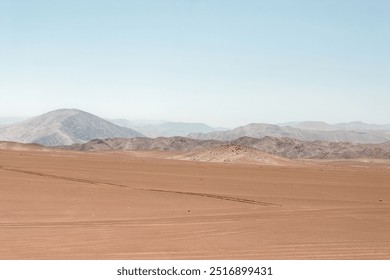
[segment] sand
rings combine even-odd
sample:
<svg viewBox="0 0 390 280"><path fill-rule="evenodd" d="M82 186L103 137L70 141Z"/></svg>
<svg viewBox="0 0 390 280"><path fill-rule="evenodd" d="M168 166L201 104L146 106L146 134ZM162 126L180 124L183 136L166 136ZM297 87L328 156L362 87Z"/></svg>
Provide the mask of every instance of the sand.
<svg viewBox="0 0 390 280"><path fill-rule="evenodd" d="M387 164L364 163L354 164L345 162L281 165L261 165L237 163L233 164L166 159L157 152L146 152L88 153L65 151L34 151L0 150L0 259L390 259L390 170Z"/></svg>

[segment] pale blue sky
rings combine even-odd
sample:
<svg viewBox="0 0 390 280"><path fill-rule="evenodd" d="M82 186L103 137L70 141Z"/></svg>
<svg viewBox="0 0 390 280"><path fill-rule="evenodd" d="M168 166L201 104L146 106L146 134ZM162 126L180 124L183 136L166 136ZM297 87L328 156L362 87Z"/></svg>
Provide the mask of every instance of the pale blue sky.
<svg viewBox="0 0 390 280"><path fill-rule="evenodd" d="M231 127L252 122L267 122L271 123L306 120L320 120L332 123L345 121L360 120L373 123L390 123L390 1L328 0L324 1L240 0L235 1L223 0L120 0L60 0L0 0L0 116L31 116L59 108L79 108L103 117L137 119L160 119L176 121L203 122L213 125Z"/></svg>

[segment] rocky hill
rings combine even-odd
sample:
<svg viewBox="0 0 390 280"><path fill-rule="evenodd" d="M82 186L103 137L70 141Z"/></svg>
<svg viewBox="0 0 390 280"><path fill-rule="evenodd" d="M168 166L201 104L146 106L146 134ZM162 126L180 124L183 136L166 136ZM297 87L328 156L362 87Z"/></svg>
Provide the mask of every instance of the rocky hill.
<svg viewBox="0 0 390 280"><path fill-rule="evenodd" d="M270 165L290 165L294 163L294 161L274 155L260 151L256 149L241 146L232 144L224 144L218 146L193 152L178 155L171 158L175 159L195 161L217 162L230 163L250 163Z"/></svg>
<svg viewBox="0 0 390 280"><path fill-rule="evenodd" d="M233 144L253 148L268 153L292 159L346 159L367 158L390 159L390 142L379 144L356 144L345 142L308 141L303 141L294 139L286 138L265 137L260 139L248 137L243 137L231 142Z"/></svg>
<svg viewBox="0 0 390 280"><path fill-rule="evenodd" d="M193 151L213 147L221 145L221 142L212 140L208 141L192 139L183 137L169 137L171 138L160 137L152 139L152 138L141 137L139 138L122 138L100 139L96 139L84 144L78 144L62 148L67 149L85 151L98 151L121 150L149 150L172 151L180 151L182 152Z"/></svg>

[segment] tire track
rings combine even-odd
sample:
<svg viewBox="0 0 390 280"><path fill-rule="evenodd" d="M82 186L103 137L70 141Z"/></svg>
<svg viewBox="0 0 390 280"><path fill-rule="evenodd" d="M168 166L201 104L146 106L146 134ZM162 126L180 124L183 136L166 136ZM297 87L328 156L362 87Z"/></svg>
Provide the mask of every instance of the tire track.
<svg viewBox="0 0 390 280"><path fill-rule="evenodd" d="M20 169L11 168L7 168L2 166L0 166L0 170L1 169L8 171L22 173L26 174L39 176L49 178L59 179L63 180L89 184L96 185L101 184L119 187L125 188L138 189L129 186L118 184L103 182L96 181L92 180L78 178L63 176L55 175L44 173L26 170Z"/></svg>
<svg viewBox="0 0 390 280"><path fill-rule="evenodd" d="M222 195L206 193L189 192L168 190L140 188L128 186L127 185L97 181L85 179L63 176L49 174L21 169L11 168L4 167L0 165L0 169L13 172L21 173L38 176L49 178L64 180L73 182L89 184L96 185L105 185L136 190L153 192L170 193L184 195L203 197L214 199L250 204L262 206L283 206L278 204L242 198Z"/></svg>
<svg viewBox="0 0 390 280"><path fill-rule="evenodd" d="M154 189L142 189L142 190L158 192L174 193L178 194L187 195L197 196L223 200L238 202L243 203L254 204L264 206L282 206L282 205L271 203L266 202L247 199L234 197L227 196L214 194L204 193L189 192L177 191L166 190Z"/></svg>

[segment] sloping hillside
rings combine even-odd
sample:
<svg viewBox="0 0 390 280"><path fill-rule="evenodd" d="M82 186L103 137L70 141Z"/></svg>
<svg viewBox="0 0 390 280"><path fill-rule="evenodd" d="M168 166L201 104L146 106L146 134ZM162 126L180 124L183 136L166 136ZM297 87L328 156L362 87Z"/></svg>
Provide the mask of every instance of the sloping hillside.
<svg viewBox="0 0 390 280"><path fill-rule="evenodd" d="M11 141L25 143L37 143L47 146L70 145L76 143L82 143L97 138L126 137L139 137L144 135L129 128L120 127L92 114L80 110L72 109L60 109L14 124L0 127L0 141Z"/></svg>

